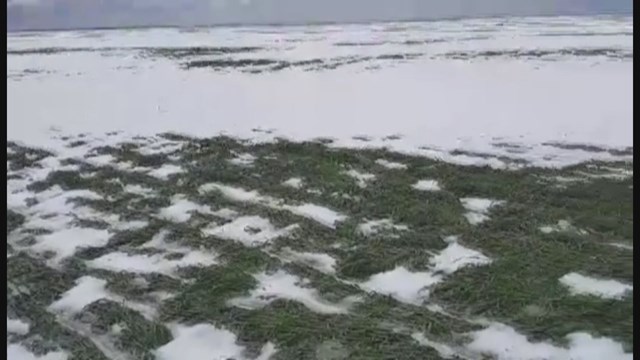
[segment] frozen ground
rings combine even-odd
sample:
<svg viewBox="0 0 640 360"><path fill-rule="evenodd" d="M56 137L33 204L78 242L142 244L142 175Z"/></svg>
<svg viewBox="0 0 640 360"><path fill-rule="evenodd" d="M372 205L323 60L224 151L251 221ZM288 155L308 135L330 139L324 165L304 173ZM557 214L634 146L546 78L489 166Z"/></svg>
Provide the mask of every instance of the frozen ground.
<svg viewBox="0 0 640 360"><path fill-rule="evenodd" d="M210 356L240 360L337 359L428 359L569 360L631 359L633 355L633 178L631 98L631 18L529 18L420 23L281 28L243 28L184 31L169 29L8 34L7 257L7 352L9 359L177 359ZM255 141L219 135L221 131Z"/></svg>

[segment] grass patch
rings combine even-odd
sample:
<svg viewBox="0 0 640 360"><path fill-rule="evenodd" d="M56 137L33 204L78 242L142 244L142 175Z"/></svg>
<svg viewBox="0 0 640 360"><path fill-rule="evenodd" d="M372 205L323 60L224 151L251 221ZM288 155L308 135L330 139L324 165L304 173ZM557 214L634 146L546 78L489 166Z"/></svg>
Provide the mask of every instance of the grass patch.
<svg viewBox="0 0 640 360"><path fill-rule="evenodd" d="M583 331L621 341L630 352L633 347L633 296L612 300L572 295L557 280L570 271L633 283L633 253L607 245L613 241L633 241L632 177L605 177L604 166L630 172L632 163L590 163L559 170L529 168L504 172L486 167L466 167L380 150L352 150L329 148L321 141L294 143L283 140L265 144L253 144L224 137L196 139L165 133L160 138L184 144L175 154L142 155L139 144L130 143L93 149L93 153L112 156L119 162L130 162L134 167L157 168L169 163L186 170L164 181L136 171L87 164L82 158L66 160L65 164L79 166L77 171L51 171L44 180L30 184L27 189L38 192L57 186L64 190L92 190L103 199L72 199L77 204L127 220L145 220L148 225L138 230L115 230L105 219L79 219L73 225L109 229L111 236L105 247L78 250L74 257L54 270L28 250L29 241L7 244L15 254L7 260L8 311L33 323L33 332L45 340L30 342L40 352L58 345L74 354L74 358L99 359L103 356L89 337L108 333L117 324L123 331L113 338L118 349L138 359L152 358L152 350L172 339L165 323L210 323L233 331L250 354L257 354L265 341L275 342L279 359L310 358L333 351L348 359L438 358L437 352L418 345L409 335L416 330L445 343L456 343L459 334L480 328L465 318L484 317L510 324L531 338L563 345L567 333ZM381 294L368 294L348 283L400 266L417 271L428 271L432 255L448 246L442 238L457 234L461 243L493 259L489 265L458 270L432 289L428 303L442 304L453 317L430 311L423 306L406 305ZM178 278L157 274L137 275L90 269L84 263L114 251L156 253L161 250L137 249L163 230L168 231L167 243L217 253L218 264L204 268L182 269ZM164 292L176 295L161 303L157 320L150 321L121 304L107 301L96 302L84 310L91 336L84 336L66 328L44 309L83 275L92 275L108 281L108 290L131 301L147 301L151 293ZM211 214L193 214L187 222L175 223L156 217L179 194L214 211L228 207L243 216L263 216L279 229L295 223L300 226L290 237L280 237L261 247L248 248L237 242L203 235L202 228L231 221ZM252 274L280 270L305 279L325 301L336 302L355 294L363 299L348 314L330 315L315 313L297 301L277 300L260 309L249 310L227 305L230 299L248 294L258 284ZM287 211L258 204L235 202L215 192L200 194L198 188L210 181L255 191L293 205L314 203L348 216L333 229ZM324 274L297 262L285 263L272 256L285 247L304 252L328 254L336 260L336 275ZM53 154L10 143L8 176L19 176L19 171L42 167L41 160ZM470 226L459 198L478 197L505 201L488 212L489 221ZM27 218L15 209L7 209L7 233L24 232L34 243L38 236L52 230L22 229ZM359 224L380 219L407 226L407 230L365 235L358 231ZM562 219L585 232L541 232L540 227L555 224ZM376 176L364 188L343 172L352 169ZM250 168L228 162L239 153L249 153L257 158ZM418 191L411 186L424 179L436 180L442 191ZM406 169L392 171L375 163L379 159L406 164ZM139 185L152 190L148 196L124 192L126 185ZM585 180L553 187L553 178L578 176ZM281 184L292 177L304 179L299 190ZM175 253L168 257L178 260L186 255Z"/></svg>

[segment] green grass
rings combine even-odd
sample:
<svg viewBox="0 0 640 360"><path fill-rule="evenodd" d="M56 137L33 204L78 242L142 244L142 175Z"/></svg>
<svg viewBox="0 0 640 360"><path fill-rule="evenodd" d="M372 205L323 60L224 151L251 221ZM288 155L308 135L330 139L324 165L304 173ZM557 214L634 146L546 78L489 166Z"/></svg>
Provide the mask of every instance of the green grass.
<svg viewBox="0 0 640 360"><path fill-rule="evenodd" d="M347 150L326 147L321 141L302 143L287 142L253 145L223 137L200 140L165 134L169 140L186 142L177 161L165 154L141 156L135 143L96 150L141 167L156 168L170 162L187 170L163 181L144 174L82 164L78 171L53 171L45 180L31 184L28 189L37 193L56 185L65 190L88 189L106 197L102 200L75 199L71 201L130 220L141 219L149 222L144 229L115 232L107 247L81 250L59 269L52 269L26 252L7 259L8 312L33 324L31 332L19 340L42 352L57 344L73 354L73 359L101 359L100 351L87 338L62 327L45 308L72 285L75 279L85 274L107 279L109 291L139 302L151 291L166 291L177 295L159 305L159 318L151 322L119 303L96 302L83 311L95 336L104 333L115 324L125 324L125 330L114 341L118 349L140 359L153 359L152 351L172 339L166 323L210 323L232 330L251 355L256 355L264 342L273 341L279 350L274 359L301 359L334 353L347 359L439 358L434 350L417 345L409 333L422 330L429 338L452 344L461 343L458 335L482 328L467 319L483 317L509 324L532 339L564 344L567 333L583 331L621 341L629 352L633 350L633 296L615 301L571 294L557 280L566 273L575 272L633 283L633 253L607 245L612 241L631 242L633 238L632 177L622 180L595 178L554 187L547 178L598 173L588 163L560 170L540 169L501 171L483 167L465 167L378 150ZM169 205L174 194L184 194L191 200L216 209L231 208L245 215L260 215L281 228L296 223L301 226L291 237L276 239L271 246L275 251L286 246L296 250L327 253L338 260L335 276L320 273L300 264L283 264L259 248L248 248L234 242L203 235L200 229L212 222L223 224L226 220L200 213L184 224L175 224L154 217L161 208ZM358 281L400 265L416 270L428 270L430 255L444 248L443 236L458 235L462 244L478 250L493 260L490 265L459 270L432 289L428 303L441 304L454 318L376 294L366 294L345 281ZM187 282L156 274L143 276L149 287L139 287L133 275L88 269L83 263L113 251L137 252L136 247L150 240L161 229L169 230L169 241L218 253L219 266L185 269L180 273ZM306 279L327 301L338 301L348 295L360 295L363 300L346 315L325 315L312 312L300 303L278 300L261 309L249 310L227 306L228 299L245 295L257 285L252 273L281 269ZM217 193L199 194L198 187L211 181L252 190L295 204L309 202L324 205L350 217L333 230L285 211L254 204L232 202ZM491 211L489 221L473 227L463 217L462 197L480 197L506 201ZM38 161L52 154L11 144L11 173L39 166ZM364 221L386 218L411 230L367 237L357 233L357 226ZM561 233L542 234L538 228L565 219L589 234ZM25 218L17 209L7 209L7 235L22 231ZM376 179L363 189L342 172L349 169L375 174ZM437 179L444 191L419 193L410 186L420 179ZM138 184L155 190L151 199L123 192L122 185ZM257 159L251 167L239 167L228 162L236 153L252 153ZM381 158L409 165L407 170L389 170L374 162ZM281 185L290 177L303 177L306 186L298 190ZM78 221L83 226L101 228L107 223ZM630 169L632 164L614 163L607 166ZM15 253L25 242L7 244ZM28 294L10 292L17 286L28 290ZM95 177L82 178L86 172L95 172Z"/></svg>

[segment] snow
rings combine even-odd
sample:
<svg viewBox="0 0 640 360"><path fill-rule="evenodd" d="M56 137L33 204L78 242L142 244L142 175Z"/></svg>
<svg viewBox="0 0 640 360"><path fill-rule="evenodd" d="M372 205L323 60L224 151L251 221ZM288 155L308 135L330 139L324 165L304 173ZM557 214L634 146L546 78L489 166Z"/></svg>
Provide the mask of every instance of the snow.
<svg viewBox="0 0 640 360"><path fill-rule="evenodd" d="M18 344L9 344L7 347L7 359L14 360L67 360L69 356L66 352L61 351L49 352L44 355L40 356L35 355L22 345Z"/></svg>
<svg viewBox="0 0 640 360"><path fill-rule="evenodd" d="M258 203L265 202L269 202L271 199L262 196L256 191L248 191L241 188L235 187L214 183L209 183L203 185L199 187L199 193L204 194L214 191L218 191L224 196L233 201L239 202Z"/></svg>
<svg viewBox="0 0 640 360"><path fill-rule="evenodd" d="M288 262L295 262L302 263L323 273L328 274L334 274L335 272L336 260L327 254L308 252L299 252L285 246L278 255L281 260Z"/></svg>
<svg viewBox="0 0 640 360"><path fill-rule="evenodd" d="M86 72L81 76L59 77L54 74L7 81L9 102L7 130L9 139L41 144L49 142L47 130L53 123L68 132L86 132L103 133L116 129L147 135L167 131L175 131L198 136L213 136L222 132L244 138L273 139L277 136L298 140L310 140L319 136L337 138L335 145L355 148L385 146L394 151L425 156L454 163L506 167L505 162L494 157L477 157L466 155L453 155L449 152L460 148L474 152L519 158L540 166L563 166L594 158L609 160L615 157L609 153L564 149L542 145L549 140L620 147L632 146L631 125L632 87L630 62L603 62L594 67L591 63L572 60L552 62L537 67L531 61L511 62L506 60L466 63L442 60L432 60L386 68L379 71L359 71L346 68L328 72L282 72L260 76L245 74L224 74L201 70L183 71L173 64L160 62L138 73L111 71L112 63L126 63L126 59L89 57ZM493 138L524 142L531 146L524 154L513 154L492 145ZM61 67L63 72L70 70L69 66L53 56L31 55L29 61L43 68ZM250 130L257 125L278 129L276 133L258 135ZM8 56L8 71L20 71L21 65L15 57ZM374 140L367 142L354 141L351 137L364 131ZM396 141L384 141L384 136L401 132L405 137ZM165 111L157 113L157 103L162 103ZM349 92L335 92L336 88L350 88ZM582 119L580 128L574 125L577 118ZM103 101L105 97L111 99L108 107ZM78 58L75 53L64 57ZM14 38L8 37L9 47ZM69 39L68 47L76 40Z"/></svg>
<svg viewBox="0 0 640 360"><path fill-rule="evenodd" d="M489 220L489 218L486 214L472 212L468 212L464 214L464 215L468 222L472 225L476 225L484 222L488 220Z"/></svg>
<svg viewBox="0 0 640 360"><path fill-rule="evenodd" d="M151 155L165 154L169 154L181 150L184 144L168 141L163 140L159 141L153 143L149 145L143 146L137 149L138 153L148 156Z"/></svg>
<svg viewBox="0 0 640 360"><path fill-rule="evenodd" d="M31 250L37 253L53 252L55 257L50 261L50 265L57 265L60 261L74 253L78 248L105 246L109 236L107 232L94 229L71 228L71 224L79 215L94 214L89 208L76 206L72 199L78 198L98 200L103 198L94 192L86 190L63 191L58 185L36 194L25 189L28 183L7 182L8 207L18 210L27 217L23 228L39 228L48 230L52 233L36 237L37 243ZM28 208L25 201L29 198L35 198L38 203ZM45 176L48 171L35 174L33 181L41 176Z"/></svg>
<svg viewBox="0 0 640 360"><path fill-rule="evenodd" d="M355 180L357 185L361 188L365 188L368 184L370 182L374 180L375 179L375 175L367 173L361 173L354 169L349 169L351 170L343 171L343 174L352 178Z"/></svg>
<svg viewBox="0 0 640 360"><path fill-rule="evenodd" d="M89 157L85 157L85 161L90 164L99 167L103 167L111 164L116 162L116 158L109 154L105 154L107 155L101 155Z"/></svg>
<svg viewBox="0 0 640 360"><path fill-rule="evenodd" d="M158 168L149 171L147 174L156 178L163 180L167 180L170 176L184 172L184 169L178 166L171 164L165 164Z"/></svg>
<svg viewBox="0 0 640 360"><path fill-rule="evenodd" d="M30 248L37 253L53 252L56 255L48 261L52 264L58 264L62 261L74 255L77 250L85 248L89 248L102 247L107 245L110 237L109 231L87 228L72 228L62 230L49 234L43 235L38 237L38 242Z"/></svg>
<svg viewBox="0 0 640 360"><path fill-rule="evenodd" d="M628 244L616 242L612 243L609 243L609 245L620 249L633 251L633 246Z"/></svg>
<svg viewBox="0 0 640 360"><path fill-rule="evenodd" d="M441 190L441 188L436 180L420 180L411 186L415 189L422 191L437 191Z"/></svg>
<svg viewBox="0 0 640 360"><path fill-rule="evenodd" d="M167 229L162 229L157 233L147 242L141 245L140 248L144 248L167 249L171 248L176 249L175 245L170 245L165 239L170 235L170 231L166 230Z"/></svg>
<svg viewBox="0 0 640 360"><path fill-rule="evenodd" d="M157 360L205 359L225 359L248 360L244 355L245 348L237 343L237 336L233 333L225 329L216 327L209 324L203 323L191 326L176 324L171 324L170 327L174 339L168 343L160 347L154 351ZM267 342L262 348L261 353L255 360L268 360L276 351L275 347L271 342Z"/></svg>
<svg viewBox="0 0 640 360"><path fill-rule="evenodd" d="M86 306L100 299L105 299L111 296L106 289L107 281L90 276L84 276L76 280L76 286L66 292L57 300L49 306L49 310L58 313L62 313L72 315L80 312Z"/></svg>
<svg viewBox="0 0 640 360"><path fill-rule="evenodd" d="M33 180L42 179L65 158L79 158L95 164L146 172L163 180L183 169L167 163L161 169L134 169L107 156L86 157L87 147L66 149L56 135L90 132L89 145L110 145L112 140L171 131L205 138L221 134L259 141L273 141L279 137L300 141L323 137L336 139L330 147L379 148L466 165L489 165L495 168L518 167L504 157L527 161L530 165L558 167L592 159L633 159L601 151L561 148L551 143L586 144L619 148L633 146L633 65L631 60L562 55L542 60L499 58L456 60L436 58L453 51L552 50L605 47L632 53L632 35L618 35L632 30L632 18L511 18L506 26L496 26L503 18L415 23L400 32L379 31L389 25L371 24L323 27L306 28L279 27L278 41L247 28L212 28L188 33L170 29L103 31L100 41L71 32L7 35L7 50L40 47L211 46L211 38L218 45L257 45L266 47L251 56L288 60L322 59L422 52L427 54L421 59L357 64L324 71L287 70L273 73L249 74L232 69L223 73L206 69L185 71L174 60L142 58L127 50L108 56L87 53L8 55L7 74L16 74L35 67L44 71L36 76L7 77L7 139L53 149L60 153L41 162L45 168L24 171L25 179L7 181L8 208L16 208L29 217L24 227L40 225L52 232L53 242L38 236L34 251L55 253L54 262L84 247L105 244L105 233L83 234L84 229L69 227L76 214L87 214L87 210L66 202L68 195L33 194L24 187ZM418 303L429 289L409 281L414 278L423 284L457 270L459 265L482 265L489 259L451 244L430 259L430 268L424 271L396 271L407 278L394 278L394 270L370 277L380 281L378 291ZM574 333L567 349L545 347L543 343L520 343L515 333L492 344L475 343L480 350L501 358L518 357L525 359L547 351L561 359L631 358L603 340ZM289 203L236 188L219 188L227 197L297 214L334 229L347 216L319 205ZM633 287L610 280L596 280L571 273L560 279L572 292L619 298ZM129 266L136 271L172 272L183 263L170 263L160 255L135 255L120 253L110 264L115 272ZM286 290L324 310L332 308L308 288L293 284ZM466 217L472 225L488 220L490 207L467 206ZM181 145L158 146L156 142L140 148L143 154L170 153ZM9 359L38 358L19 345L9 345ZM339 42L365 42L374 37L385 44L378 46L334 46ZM401 42L428 37L447 41L410 47ZM188 212L180 207L166 210L168 217L189 220ZM474 29L491 29L484 41L467 39ZM60 242L63 235L88 235L89 242ZM589 176L621 178L633 176L628 170ZM380 159L375 164L398 171L407 167ZM524 346L523 353L502 351L512 343ZM42 203L28 209L24 200L35 195ZM188 343L175 347L181 357L192 348ZM123 129L123 134L99 140L106 132ZM321 258L298 255L297 261L312 263ZM124 190L150 197L151 193L135 187ZM353 140L355 134L365 134L369 141ZM576 36L587 29L601 35ZM211 355L210 343L205 341L203 354ZM115 69L135 65L135 71ZM255 127L274 131L257 133ZM116 220L108 218L110 225L116 228ZM389 139L390 134L401 134L397 139ZM543 36L554 32L563 36Z"/></svg>
<svg viewBox="0 0 640 360"><path fill-rule="evenodd" d="M122 323L117 323L112 325L110 330L112 334L117 336L121 335L122 331L126 328L126 324Z"/></svg>
<svg viewBox="0 0 640 360"><path fill-rule="evenodd" d="M277 349L275 345L271 342L267 342L261 349L260 355L254 360L269 360L276 352L277 354Z"/></svg>
<svg viewBox="0 0 640 360"><path fill-rule="evenodd" d="M559 220L556 225L552 225L542 226L538 229L545 234L549 234L555 232L575 232L582 235L588 234L585 230L579 229L572 225L569 221L565 220Z"/></svg>
<svg viewBox="0 0 640 360"><path fill-rule="evenodd" d="M430 272L412 272L401 265L389 271L373 275L365 282L360 284L361 288L367 291L371 291L390 296L401 302L417 305L421 305L424 300L428 297L428 290L427 288L439 282L441 277Z"/></svg>
<svg viewBox="0 0 640 360"><path fill-rule="evenodd" d="M172 204L169 206L160 210L159 215L160 218L170 221L180 223L188 221L191 217L191 212L199 212L205 214L210 214L211 210L209 206L201 205L193 202L186 199L186 196L182 195L174 195L172 198Z"/></svg>
<svg viewBox="0 0 640 360"><path fill-rule="evenodd" d="M434 271L446 274L451 274L464 267L471 266L477 266L490 264L491 260L480 252L465 247L456 242L452 242L442 251L430 259L430 263L432 266Z"/></svg>
<svg viewBox="0 0 640 360"><path fill-rule="evenodd" d="M464 216L468 221L471 225L476 225L488 220L489 218L488 213L490 209L496 206L503 205L504 201L481 198L461 198L460 200L463 206L467 211Z"/></svg>
<svg viewBox="0 0 640 360"><path fill-rule="evenodd" d="M391 270L372 275L367 281L358 284L362 289L390 296L401 302L416 305L422 305L428 298L430 288L444 280L444 276L452 274L463 267L487 265L491 263L490 259L479 252L465 247L458 243L458 237L450 236L443 240L448 243L447 247L429 259L430 267L429 271L412 271L403 266L397 266Z"/></svg>
<svg viewBox="0 0 640 360"><path fill-rule="evenodd" d="M65 191L56 185L51 188L39 193L35 197L40 202L32 207L32 211L43 212L48 212L53 213L62 210L72 211L76 206L70 201L75 198L79 198L91 200L101 200L102 196L90 190L75 190Z"/></svg>
<svg viewBox="0 0 640 360"><path fill-rule="evenodd" d="M256 274L253 277L258 281L258 285L250 293L247 297L241 297L230 299L229 304L237 307L251 309L261 308L278 299L284 299L299 302L306 306L310 310L318 313L329 314L346 314L351 306L358 301L358 297L346 297L339 303L332 303L321 298L317 290L303 285L307 285L309 281L287 273L281 270L274 273L268 274L264 272Z"/></svg>
<svg viewBox="0 0 640 360"><path fill-rule="evenodd" d="M244 153L242 154L237 154L233 159L229 160L230 163L235 165L247 167L252 166L256 159L254 156L248 153Z"/></svg>
<svg viewBox="0 0 640 360"><path fill-rule="evenodd" d="M172 277L176 277L176 271L182 268L189 267L205 267L217 264L216 255L198 250L188 250L184 252L177 251L169 253L181 253L185 255L178 259L167 259L163 254L130 254L122 252L113 252L87 262L86 264L91 268L101 269L116 272L126 272L140 274L160 273Z"/></svg>
<svg viewBox="0 0 640 360"><path fill-rule="evenodd" d="M380 219L378 220L370 220L358 225L357 232L364 236L371 236L380 233L390 232L397 231L407 231L410 229L405 225L398 225L393 223L391 219Z"/></svg>
<svg viewBox="0 0 640 360"><path fill-rule="evenodd" d="M560 278L560 283L569 288L570 292L575 295L590 295L608 299L620 299L624 296L633 291L633 286L614 280L607 280L590 277L576 273L569 273Z"/></svg>
<svg viewBox="0 0 640 360"><path fill-rule="evenodd" d="M210 214L220 218L230 220L235 218L238 216L238 212L232 209L226 208L222 208L212 212Z"/></svg>
<svg viewBox="0 0 640 360"><path fill-rule="evenodd" d="M397 170L403 170L408 168L408 166L404 164L401 163L388 161L384 159L376 159L375 163L384 167L388 169Z"/></svg>
<svg viewBox="0 0 640 360"><path fill-rule="evenodd" d="M262 205L274 209L288 211L296 215L310 219L317 222L322 225L331 228L335 228L336 224L346 219L346 216L323 206L312 204L292 205L286 204L282 201L269 196L265 196L256 191L248 191L244 189L215 183L210 183L200 186L199 191L202 195L212 191L217 191L232 201L249 203Z"/></svg>
<svg viewBox="0 0 640 360"><path fill-rule="evenodd" d="M380 24L315 28L312 35L299 27L281 27L278 41L251 28L214 28L192 32L164 29L137 31L114 30L101 33L101 42L90 42L73 32L57 32L54 38L45 33L7 35L7 50L56 46L74 48L181 46L211 46L210 38L216 38L216 46L264 46L251 57L292 61L319 59L331 62L338 58L417 53L427 53L418 59L378 60L322 71L287 70L260 74L241 73L235 68L223 73L204 69L183 70L172 60L164 58L140 58L132 47L106 56L96 53L7 55L7 74L18 74L35 67L44 71L40 75L7 78L8 139L36 145L51 145L51 127L63 133L104 134L118 129L127 134L152 135L167 131L207 137L221 134L259 141L272 141L278 138L309 141L319 137L336 139L332 146L356 148L375 147L467 165L488 165L499 168L517 166L502 158L516 158L537 166L564 166L595 158L604 160L625 159L607 152L556 147L553 143L588 144L618 148L632 146L633 70L632 58L614 59L566 54L541 59L498 57L457 61L442 56L452 52L513 51L561 51L570 48L586 49L600 47L632 54L632 17L615 19L580 17L561 24L566 36L544 36L559 29L553 18L509 18L510 26L498 26L499 19L449 21L416 23L400 32L384 32L381 46L334 46L338 42L361 42L380 37ZM181 145L165 141L144 145L142 153L168 153ZM620 32L614 36L578 36L586 26L595 32ZM493 29L484 39L471 39L467 33L473 29ZM425 36L444 42L410 46L403 42L424 40ZM366 135L369 141L353 139L358 134ZM135 71L115 69L135 66ZM271 131L256 132L257 128Z"/></svg>
<svg viewBox="0 0 640 360"><path fill-rule="evenodd" d="M28 333L30 328L30 327L29 323L23 321L18 319L11 319L7 316L7 333L17 334L20 335L24 335Z"/></svg>
<svg viewBox="0 0 640 360"><path fill-rule="evenodd" d="M321 27L308 34L301 28L281 27L279 41L246 28L215 28L186 33L178 30L104 31L100 42L92 42L71 32L58 32L53 39L45 34L7 35L7 49L43 47L163 46L208 45L213 37L217 45L255 45L269 48L251 55L292 61L316 58L328 61L341 57L428 52L417 60L375 61L324 71L304 71L296 69L260 74L239 73L236 68L224 73L203 69L183 70L169 59L142 59L126 49L112 56L82 52L53 55L7 55L7 74L18 74L35 66L49 73L7 79L8 138L42 145L48 141L47 130L53 125L64 132L102 133L117 130L144 135L173 131L199 136L229 135L262 140L280 137L306 141L319 137L336 138L336 146L377 147L459 163L505 167L509 165L497 157L513 157L543 166L562 166L593 158L614 159L610 153L558 148L544 143L557 142L605 145L618 148L632 146L632 60L559 54L551 60L500 57L467 61L440 57L455 51L525 51L604 47L632 53L632 35L573 36L587 26L592 30L630 32L631 17L615 20L584 17L570 19L564 36L543 36L545 32L558 31L553 19L509 19L511 26L496 26L501 19L424 22L400 32L387 32L381 46L334 46L338 42L357 42L380 36L379 25L337 26L338 32ZM425 39L425 34L448 41L422 45L406 45L403 41ZM469 27L495 30L485 34L489 39L469 39ZM494 141L523 144L521 153L509 152L510 148L493 146ZM450 153L457 148L490 155L485 157ZM370 141L353 140L357 134L366 134ZM135 71L113 69L134 65ZM403 135L397 140L388 140L393 133ZM270 129L274 132L254 132L255 128ZM378 70L367 69L372 65L380 65Z"/></svg>
<svg viewBox="0 0 640 360"><path fill-rule="evenodd" d="M140 185L134 184L136 185L127 184L123 189L125 192L146 197L152 196L154 194L154 190L149 188L144 187Z"/></svg>
<svg viewBox="0 0 640 360"><path fill-rule="evenodd" d="M290 187L297 189L300 189L303 185L303 181L301 178L297 178L293 177L295 178L291 178L283 182L282 185Z"/></svg>
<svg viewBox="0 0 640 360"><path fill-rule="evenodd" d="M218 227L210 227L202 230L203 234L210 236L214 236L223 239L237 241L249 247L260 246L265 244L277 238L290 235L294 230L298 228L298 225L294 224L281 229L275 228L268 219L257 216L243 216L237 218L231 222Z"/></svg>
<svg viewBox="0 0 640 360"><path fill-rule="evenodd" d="M285 205L282 208L287 210L294 214L310 219L324 226L334 229L338 223L344 221L347 217L347 216L325 207L313 204L305 204L296 206Z"/></svg>
<svg viewBox="0 0 640 360"><path fill-rule="evenodd" d="M84 309L88 305L96 301L103 299L109 300L120 304L139 313L148 320L153 321L157 315L157 309L151 304L143 303L130 300L116 294L110 292L106 289L107 281L91 276L85 276L76 279L74 287L63 293L59 299L49 305L47 310L59 316L58 321L69 322L70 326L76 327L73 317Z"/></svg>
<svg viewBox="0 0 640 360"><path fill-rule="evenodd" d="M585 333L573 333L568 335L569 348L561 348L545 342L530 342L524 335L520 334L514 329L506 325L498 323L493 323L487 328L472 333L472 341L467 345L467 349L477 354L493 355L497 360L537 360L541 359L554 360L589 360L612 359L629 360L633 359L633 354L625 354L622 345L606 338L595 338Z"/></svg>
<svg viewBox="0 0 640 360"><path fill-rule="evenodd" d="M176 277L176 273L179 269L189 267L205 267L214 265L218 263L216 254L211 252L200 249L194 249L165 241L169 231L161 230L149 241L140 246L141 249L152 249L159 250L163 253L149 254L130 254L123 252L114 252L106 254L100 257L86 262L88 267L106 270L116 272L126 272L140 274L160 273L170 277ZM168 259L167 256L176 254L183 255L179 258ZM141 278L142 284L146 284Z"/></svg>
<svg viewBox="0 0 640 360"><path fill-rule="evenodd" d="M448 345L437 342L429 339L422 333L416 332L411 335L412 339L419 343L420 345L429 347L433 349L438 353L441 358L448 359L455 358L456 354L456 351Z"/></svg>
<svg viewBox="0 0 640 360"><path fill-rule="evenodd" d="M476 198L462 198L460 200L464 208L470 212L485 213L492 207L500 204L500 202L495 200L490 199Z"/></svg>
<svg viewBox="0 0 640 360"><path fill-rule="evenodd" d="M125 222L117 221L112 224L112 229L117 231L136 230L141 229L147 226L149 222L142 220L134 220L132 221Z"/></svg>

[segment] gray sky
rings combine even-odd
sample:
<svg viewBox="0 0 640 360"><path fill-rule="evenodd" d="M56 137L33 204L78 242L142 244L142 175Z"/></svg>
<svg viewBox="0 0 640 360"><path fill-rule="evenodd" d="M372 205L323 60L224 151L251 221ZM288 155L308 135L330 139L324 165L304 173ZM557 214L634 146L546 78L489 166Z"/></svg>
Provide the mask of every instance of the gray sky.
<svg viewBox="0 0 640 360"><path fill-rule="evenodd" d="M631 13L633 0L7 0L7 14L8 30L35 29L58 29L100 27L167 25L189 26L194 25L241 23L296 23L332 21L342 22L377 20L432 19L437 18L482 16L493 15L542 15L618 13Z"/></svg>

